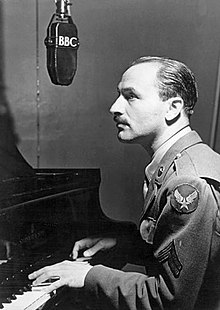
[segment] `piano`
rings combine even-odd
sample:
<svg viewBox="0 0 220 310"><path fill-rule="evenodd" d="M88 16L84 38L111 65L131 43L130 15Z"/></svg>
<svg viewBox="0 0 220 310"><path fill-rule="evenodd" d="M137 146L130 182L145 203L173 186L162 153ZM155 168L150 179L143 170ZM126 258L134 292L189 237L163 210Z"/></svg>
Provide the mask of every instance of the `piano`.
<svg viewBox="0 0 220 310"><path fill-rule="evenodd" d="M74 242L89 235L100 234L125 234L131 232L137 228L133 223L121 222L109 219L102 211L99 199L99 189L101 178L99 169L33 169L33 173L29 173L23 176L15 176L0 180L0 309L9 310L74 310L92 309L85 302L82 290L63 287L49 295L44 293L40 287L33 289L31 282L27 277L29 273L42 267L67 259L71 260L70 255ZM99 253L91 260L91 264L103 263L109 267L122 268L126 262L125 257L121 256L113 249L104 254Z"/></svg>

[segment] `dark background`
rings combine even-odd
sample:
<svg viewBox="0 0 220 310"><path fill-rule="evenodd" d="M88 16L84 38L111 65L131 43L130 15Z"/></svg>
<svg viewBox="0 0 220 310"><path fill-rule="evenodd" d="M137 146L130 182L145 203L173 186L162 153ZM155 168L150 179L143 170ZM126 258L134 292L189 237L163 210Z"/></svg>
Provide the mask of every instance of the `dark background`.
<svg viewBox="0 0 220 310"><path fill-rule="evenodd" d="M143 170L149 159L146 153L137 145L120 144L116 137L116 129L108 110L117 95L116 87L122 72L133 59L145 55L167 56L185 62L196 75L200 93L199 101L192 119L192 127L198 130L205 142L209 143L213 114L220 49L220 7L219 0L72 0L71 13L79 31L80 47L78 51L78 70L73 82L69 87L56 86L51 83L46 69L44 40L49 21L56 8L53 0L0 0L0 82L1 98L0 111L1 139L9 139L15 141L23 155L33 167L37 167L39 158L39 167L101 167L102 181L100 189L100 197L103 209L107 215L119 219L127 219L137 221L142 207L142 190ZM36 6L37 2L39 30L36 26ZM220 152L220 144L217 139L215 149ZM39 70L35 67L39 60ZM39 76L39 88L36 87ZM39 115L39 127L36 121ZM37 50L37 37L39 44ZM39 94L37 101L37 90Z"/></svg>

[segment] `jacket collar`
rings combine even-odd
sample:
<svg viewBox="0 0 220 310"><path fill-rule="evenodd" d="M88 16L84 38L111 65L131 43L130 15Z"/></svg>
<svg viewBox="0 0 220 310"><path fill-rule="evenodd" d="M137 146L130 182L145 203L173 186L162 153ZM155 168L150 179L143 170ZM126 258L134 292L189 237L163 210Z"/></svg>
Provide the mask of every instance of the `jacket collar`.
<svg viewBox="0 0 220 310"><path fill-rule="evenodd" d="M165 154L171 147L175 142L176 142L182 137L188 133L192 131L189 125L188 125L184 127L183 127L163 143L162 144L156 151L153 156L151 161L147 166L145 169L145 174L147 179L150 181L161 160Z"/></svg>
<svg viewBox="0 0 220 310"><path fill-rule="evenodd" d="M176 158L180 157L182 152L188 148L194 145L202 142L202 140L196 131L191 131L182 137L170 147L170 148L165 154L159 164L152 178L153 181L154 179L156 183L161 184L163 181L169 168Z"/></svg>

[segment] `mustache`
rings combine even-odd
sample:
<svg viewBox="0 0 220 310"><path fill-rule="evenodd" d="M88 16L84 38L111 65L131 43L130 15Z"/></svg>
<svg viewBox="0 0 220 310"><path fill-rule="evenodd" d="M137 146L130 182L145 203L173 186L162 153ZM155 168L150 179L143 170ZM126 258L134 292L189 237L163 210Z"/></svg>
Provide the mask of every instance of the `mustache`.
<svg viewBox="0 0 220 310"><path fill-rule="evenodd" d="M113 118L113 119L117 124L121 124L128 125L128 123L126 119L121 117L122 116L118 116L116 114Z"/></svg>

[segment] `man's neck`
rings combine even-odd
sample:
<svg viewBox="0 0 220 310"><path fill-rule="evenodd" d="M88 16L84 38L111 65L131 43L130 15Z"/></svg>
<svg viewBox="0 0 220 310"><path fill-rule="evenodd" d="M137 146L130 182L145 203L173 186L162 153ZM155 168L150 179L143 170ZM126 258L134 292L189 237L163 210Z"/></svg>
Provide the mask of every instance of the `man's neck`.
<svg viewBox="0 0 220 310"><path fill-rule="evenodd" d="M156 149L155 147L154 153L164 145L168 143L169 141L174 140L178 139L180 135L181 137L183 132L183 136L184 134L187 130L187 132L191 130L190 126L189 125L188 123L187 125L185 125L180 128L174 132L169 135L168 138L164 139L161 140L159 144L158 142ZM176 139L175 138L176 136Z"/></svg>
<svg viewBox="0 0 220 310"><path fill-rule="evenodd" d="M165 128L161 133L154 138L150 144L146 145L142 144L142 145L151 157L152 157L155 152L163 145L173 137L180 132L186 128L190 127L189 122L187 122L185 121L178 124L174 124L169 127Z"/></svg>

